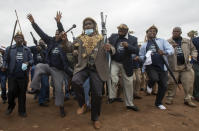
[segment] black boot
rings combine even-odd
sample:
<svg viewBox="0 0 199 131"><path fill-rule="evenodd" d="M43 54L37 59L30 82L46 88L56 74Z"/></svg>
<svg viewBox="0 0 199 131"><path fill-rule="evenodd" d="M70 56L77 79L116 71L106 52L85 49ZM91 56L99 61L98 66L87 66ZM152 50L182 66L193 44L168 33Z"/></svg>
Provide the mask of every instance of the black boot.
<svg viewBox="0 0 199 131"><path fill-rule="evenodd" d="M134 105L135 106L126 106L126 108L134 111L139 111L139 108L138 107Z"/></svg>
<svg viewBox="0 0 199 131"><path fill-rule="evenodd" d="M64 110L64 106L60 106L60 115L61 117L65 117L65 115L66 115Z"/></svg>
<svg viewBox="0 0 199 131"><path fill-rule="evenodd" d="M109 98L108 101L109 105L110 104L116 101L115 98Z"/></svg>
<svg viewBox="0 0 199 131"><path fill-rule="evenodd" d="M44 103L39 103L39 106L44 107L48 107L48 106L47 102L42 102Z"/></svg>
<svg viewBox="0 0 199 131"><path fill-rule="evenodd" d="M22 117L27 117L27 116L26 112L19 112L19 116Z"/></svg>
<svg viewBox="0 0 199 131"><path fill-rule="evenodd" d="M8 115L10 115L15 107L16 104L15 104L11 106L9 105L7 110L5 114Z"/></svg>
<svg viewBox="0 0 199 131"><path fill-rule="evenodd" d="M3 104L6 104L7 100L5 98L3 101Z"/></svg>
<svg viewBox="0 0 199 131"><path fill-rule="evenodd" d="M37 94L37 95L41 92L39 90L33 89L32 90L27 92L30 94Z"/></svg>

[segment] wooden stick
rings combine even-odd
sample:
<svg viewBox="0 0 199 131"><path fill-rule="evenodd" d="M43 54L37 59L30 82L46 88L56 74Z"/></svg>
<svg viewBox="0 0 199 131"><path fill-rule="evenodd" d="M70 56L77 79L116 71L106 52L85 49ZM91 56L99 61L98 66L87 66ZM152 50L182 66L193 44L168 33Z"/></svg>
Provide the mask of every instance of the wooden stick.
<svg viewBox="0 0 199 131"><path fill-rule="evenodd" d="M17 19L20 29L20 30L23 35L21 27L17 13L16 9L15 12Z"/></svg>

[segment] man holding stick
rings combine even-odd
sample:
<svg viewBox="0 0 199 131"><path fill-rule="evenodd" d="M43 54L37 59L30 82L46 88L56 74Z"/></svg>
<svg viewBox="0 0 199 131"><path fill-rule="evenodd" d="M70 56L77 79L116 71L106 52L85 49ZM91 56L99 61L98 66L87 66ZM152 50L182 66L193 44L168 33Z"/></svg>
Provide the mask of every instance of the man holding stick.
<svg viewBox="0 0 199 131"><path fill-rule="evenodd" d="M24 46L23 44L24 40L24 37L22 33L18 31L14 37L16 44L8 47L6 50L5 57L5 59L3 63L3 69L1 70L6 71L7 69L8 75L8 108L6 112L6 115L10 115L12 112L16 104L15 103L15 98L18 97L18 104L19 104L18 108L18 112L21 117L26 117L26 92L27 86L26 86L28 75L27 71L29 70L28 68L33 64L33 60L30 49L29 48Z"/></svg>
<svg viewBox="0 0 199 131"><path fill-rule="evenodd" d="M32 26L38 34L44 41L47 45L47 63L49 64L38 64L35 68L35 73L32 81L30 86L32 89L33 90L29 92L32 94L39 93L41 78L42 75L45 74L51 75L52 78L55 86L55 103L60 109L60 115L61 117L65 117L64 104L64 100L63 85L64 77L67 75L72 76L72 71L69 67L68 58L67 60L65 52L62 47L61 31L60 33L57 29L55 36L56 37L51 37L44 33L40 28L35 22L33 16L30 14L27 16L32 25Z"/></svg>
<svg viewBox="0 0 199 131"><path fill-rule="evenodd" d="M85 96L84 91L82 87L84 83L87 79L88 77L90 78L91 88L91 119L93 123L94 128L98 129L102 126L101 125L99 121L99 118L101 110L102 90L103 86L103 81L107 81L109 77L109 72L107 56L106 55L107 51L113 54L115 53L115 49L109 44L104 44L103 39L103 38L98 32L97 24L95 20L89 17L84 19L83 24L83 33L79 36L74 44L70 46L67 40L67 36L65 36L65 42L67 45L67 47L71 47L72 53L77 55L78 61L74 68L74 74L72 80L72 87L74 90L77 96L77 98L79 105L77 112L78 115L83 114L86 110Z"/></svg>
<svg viewBox="0 0 199 131"><path fill-rule="evenodd" d="M172 55L174 52L173 48L172 47L166 40L158 38L156 38L158 31L157 27L153 25L146 31L146 37L147 39L145 43L141 46L140 50L139 55L142 61L144 61L145 69L146 67L146 72L149 78L149 80L147 84L147 92L150 93L152 92L152 88L157 81L158 85L158 93L156 97L155 104L155 106L162 110L165 110L166 108L162 103L162 101L166 92L167 88L168 74L166 65L165 60L167 63L167 57L168 55Z"/></svg>

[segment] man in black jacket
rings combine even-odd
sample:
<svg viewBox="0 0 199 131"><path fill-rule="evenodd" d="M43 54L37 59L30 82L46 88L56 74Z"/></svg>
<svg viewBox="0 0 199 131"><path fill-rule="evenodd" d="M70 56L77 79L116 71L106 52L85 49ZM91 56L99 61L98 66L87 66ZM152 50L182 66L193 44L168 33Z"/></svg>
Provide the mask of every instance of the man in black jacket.
<svg viewBox="0 0 199 131"><path fill-rule="evenodd" d="M109 39L109 43L115 47L116 51L115 55L112 56L111 69L111 75L112 85L108 87L109 89L109 101L114 101L112 100L116 99L116 90L117 92L116 86L119 80L119 78L118 76L120 71L123 80L124 86L123 85L124 91L124 96L125 102L127 109L131 109L135 111L138 111L138 109L133 103L133 68L132 70L133 63L131 55L134 54L138 54L139 50L137 42L137 38L128 34L128 29L127 25L123 24L122 23L119 27L118 25L118 34L112 34L110 38Z"/></svg>
<svg viewBox="0 0 199 131"><path fill-rule="evenodd" d="M34 42L36 46L33 46L29 47L33 55L34 64L33 65L31 68L31 80L32 80L34 75L35 67L37 64L41 63L45 64L46 62L46 56L47 52L46 45L42 39L40 39L38 43L36 39L35 38ZM39 105L42 106L46 107L48 106L47 103L49 100L49 76L47 74L43 74L45 75L42 75L41 82L41 88L39 96ZM37 95L35 95L35 98L37 98Z"/></svg>
<svg viewBox="0 0 199 131"><path fill-rule="evenodd" d="M70 76L72 75L72 71L69 67L68 60L66 57L65 53L62 48L61 31L60 33L57 29L55 36L56 37L51 37L44 33L35 22L33 16L30 14L27 16L32 25L32 26L38 34L44 41L47 45L47 63L49 64L38 64L35 68L35 73L32 82L30 86L33 90L29 93L35 94L33 93L38 93L40 86L41 77L44 73L45 74L51 75L52 78L55 86L55 104L60 107L60 113L61 117L64 117L65 116L64 105L64 97L63 88L62 90L64 78L66 74Z"/></svg>
<svg viewBox="0 0 199 131"><path fill-rule="evenodd" d="M26 94L28 73L29 68L33 63L33 61L30 49L27 47L23 45L24 38L22 33L18 31L14 38L14 39L16 43L17 44L7 47L3 64L2 71L6 71L7 69L8 75L8 108L6 112L6 115L10 115L12 112L16 104L15 103L15 98L18 97L18 112L21 117L26 117Z"/></svg>

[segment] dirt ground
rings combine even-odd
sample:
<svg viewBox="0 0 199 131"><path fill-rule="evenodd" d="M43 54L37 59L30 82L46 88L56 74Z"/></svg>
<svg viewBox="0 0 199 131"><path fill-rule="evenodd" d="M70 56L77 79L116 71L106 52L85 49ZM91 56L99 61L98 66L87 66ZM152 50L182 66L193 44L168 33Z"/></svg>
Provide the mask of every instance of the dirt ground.
<svg viewBox="0 0 199 131"><path fill-rule="evenodd" d="M147 96L142 92L143 99L139 100L135 100L134 103L140 108L140 112L136 112L126 109L124 103L118 102L111 104L106 104L106 97L103 98L103 102L100 120L102 124L102 128L99 130L106 131L199 131L199 108L192 108L188 107L183 104L183 90L177 92L177 95L175 99L175 104L167 107L168 109L163 111L156 108L154 105L155 96ZM51 97L49 107L39 107L37 101L33 100L33 96L27 94L27 118L23 118L19 117L17 111L17 106L14 111L10 116L6 116L5 113L8 104L2 104L2 101L0 99L0 131L90 131L94 130L94 129L90 120L90 112L79 116L75 114L78 106L76 101L71 98L70 100L65 102L65 110L67 114L65 118L61 118L59 115L59 108L54 105L54 101ZM195 102L198 106L199 106L199 103Z"/></svg>

